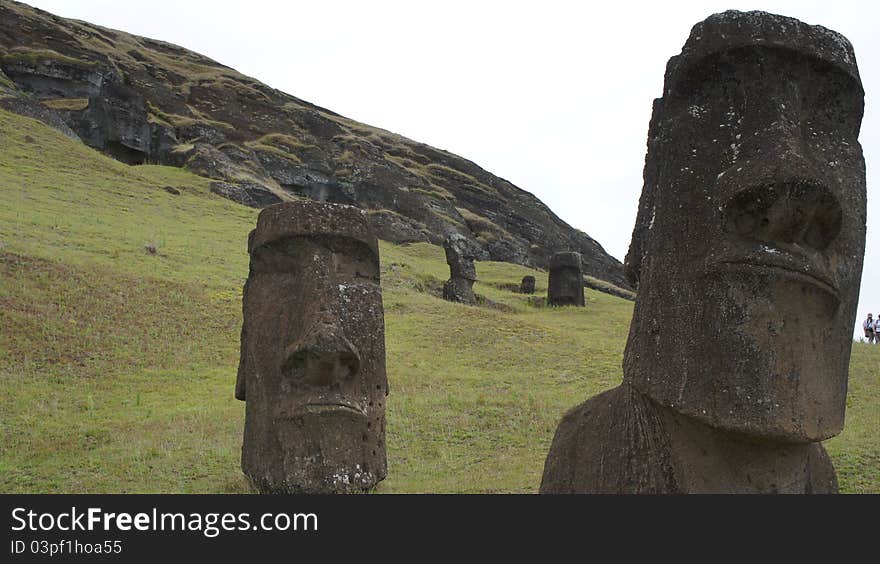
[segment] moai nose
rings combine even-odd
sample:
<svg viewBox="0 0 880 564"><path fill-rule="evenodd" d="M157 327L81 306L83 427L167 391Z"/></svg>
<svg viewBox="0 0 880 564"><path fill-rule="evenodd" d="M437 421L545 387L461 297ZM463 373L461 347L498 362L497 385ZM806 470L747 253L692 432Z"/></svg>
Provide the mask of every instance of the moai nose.
<svg viewBox="0 0 880 564"><path fill-rule="evenodd" d="M338 325L327 323L319 323L306 336L287 348L282 365L282 373L298 383L319 387L336 388L355 377L359 370L361 362L357 349L346 339Z"/></svg>
<svg viewBox="0 0 880 564"><path fill-rule="evenodd" d="M818 251L824 250L841 233L842 211L838 199L827 189L810 180L790 179L761 186L741 192L727 205L726 214L732 227L739 235L777 247L797 246Z"/></svg>

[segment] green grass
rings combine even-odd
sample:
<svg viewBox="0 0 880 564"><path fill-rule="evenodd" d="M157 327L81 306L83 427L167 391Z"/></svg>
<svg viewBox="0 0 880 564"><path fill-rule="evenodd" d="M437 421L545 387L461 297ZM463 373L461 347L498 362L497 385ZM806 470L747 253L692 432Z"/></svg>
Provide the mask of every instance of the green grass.
<svg viewBox="0 0 880 564"><path fill-rule="evenodd" d="M64 99L42 100L42 104L52 109L71 111L78 111L86 109L89 104L89 100L86 98L68 98Z"/></svg>
<svg viewBox="0 0 880 564"><path fill-rule="evenodd" d="M879 346L860 343L854 343L851 357L845 428L842 434L825 442L824 445L832 458L838 477L839 485L842 492L860 493L880 493L880 408L880 350Z"/></svg>
<svg viewBox="0 0 880 564"><path fill-rule="evenodd" d="M178 169L153 166L130 167L104 157L33 120L0 112L0 350L0 492L246 492L239 465L244 405L233 398L241 318L241 288L247 274L246 237L258 213L209 193L207 180ZM622 354L633 303L587 289L587 308L537 308L529 297L509 291L527 273L537 277L537 297L546 294L547 274L507 263L479 262L475 290L485 301L480 308L449 303L436 296L449 271L441 248L427 244L397 245L381 242L389 384L387 446L389 477L377 488L381 492L536 492L546 454L558 419L566 409L620 382ZM854 345L846 430L826 444L837 468L842 491L880 493L878 422L880 346ZM144 250L147 243L159 248L155 255ZM178 189L180 196L164 191L165 185Z"/></svg>

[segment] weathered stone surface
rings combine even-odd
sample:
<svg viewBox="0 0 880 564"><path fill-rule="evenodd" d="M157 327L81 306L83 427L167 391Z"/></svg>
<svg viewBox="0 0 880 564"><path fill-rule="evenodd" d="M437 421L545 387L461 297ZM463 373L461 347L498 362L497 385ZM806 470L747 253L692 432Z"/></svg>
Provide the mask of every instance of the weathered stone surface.
<svg viewBox="0 0 880 564"><path fill-rule="evenodd" d="M573 409L561 421L546 461L541 492L835 492L838 482L820 441L840 433L843 426L852 331L862 268L866 227L865 165L858 139L864 96L850 43L838 33L789 18L758 12L724 12L695 25L683 51L667 65L663 97L655 101L649 132L643 191L625 269L639 289L624 358L624 384Z"/></svg>
<svg viewBox="0 0 880 564"><path fill-rule="evenodd" d="M64 121L57 113L47 108L38 102L16 91L16 95L8 97L0 97L0 107L11 112L38 120L59 131L69 138L78 141L82 141L79 137Z"/></svg>
<svg viewBox="0 0 880 564"><path fill-rule="evenodd" d="M104 151L113 157L129 164L142 164L149 158L151 146L151 126L147 120L146 102L143 95L126 84L122 76L114 69L103 70L91 61L60 57L18 57L14 54L3 59L2 64L3 71L23 91L35 99L52 100L87 100L85 106L67 110L55 110L86 144Z"/></svg>
<svg viewBox="0 0 880 564"><path fill-rule="evenodd" d="M376 210L369 213L370 221L378 237L384 240L400 242L428 242L430 239L425 227L412 219L389 210Z"/></svg>
<svg viewBox="0 0 880 564"><path fill-rule="evenodd" d="M720 431L700 424L672 409L660 406L628 384L624 383L587 401L566 413L558 427L546 462L540 492L545 493L829 493L837 491L837 483L831 461L819 443L777 442L757 441L750 436Z"/></svg>
<svg viewBox="0 0 880 564"><path fill-rule="evenodd" d="M629 301L635 301L636 293L634 292L617 287L609 283L586 277L584 279L584 287L628 300Z"/></svg>
<svg viewBox="0 0 880 564"><path fill-rule="evenodd" d="M151 163L186 167L198 174L232 184L248 182L266 187L284 201L306 197L322 201L351 204L374 212L376 235L394 241L427 241L440 245L447 232L460 231L478 243L490 259L546 268L551 249L573 249L582 253L585 273L629 290L621 263L607 254L598 242L562 221L536 197L458 156L355 121L271 88L203 56L174 45L48 14L20 3L0 1L0 68L18 88L38 101L86 99L85 108L50 110L88 145L130 164ZM33 110L18 103L13 108Z"/></svg>
<svg viewBox="0 0 880 564"><path fill-rule="evenodd" d="M481 251L478 245L458 233L454 233L446 238L443 245L447 263L450 267L451 277L460 277L472 281L476 281L477 277L474 262L480 255Z"/></svg>
<svg viewBox="0 0 880 564"><path fill-rule="evenodd" d="M535 291L535 287L536 281L534 276L524 276L522 280L519 288L519 292L525 294L533 294Z"/></svg>
<svg viewBox="0 0 880 564"><path fill-rule="evenodd" d="M281 202L280 198L263 186L251 183L231 184L223 182L212 182L209 187L211 192L229 199L246 206L257 208L261 208L272 204Z"/></svg>
<svg viewBox="0 0 880 564"><path fill-rule="evenodd" d="M260 213L255 230L249 235L250 271L244 290L240 361L235 396L247 402L241 468L259 490L266 493L344 493L369 490L387 475L385 441L385 400L388 390L385 368L384 322L377 241L362 210L349 206L314 202L296 202L271 205Z"/></svg>
<svg viewBox="0 0 880 564"><path fill-rule="evenodd" d="M480 247L459 233L454 233L445 238L443 246L445 251L447 264L450 268L450 278L445 284L443 290L443 298L449 301L472 304L477 301L472 289L473 285L477 278L474 261L481 253Z"/></svg>
<svg viewBox="0 0 880 564"><path fill-rule="evenodd" d="M549 263L548 294L547 303L552 306L560 306L569 305L583 307L585 304L583 275L581 265L582 256L578 252L559 252L554 254Z"/></svg>
<svg viewBox="0 0 880 564"><path fill-rule="evenodd" d="M476 297L473 291L473 281L457 277L451 278L444 283L443 290L443 299L454 302L469 304L476 304Z"/></svg>
<svg viewBox="0 0 880 564"><path fill-rule="evenodd" d="M185 168L198 175L221 180L235 182L239 177L239 166L234 157L210 144L198 142L193 144L192 148L186 151L180 151L175 155L175 159L182 161Z"/></svg>

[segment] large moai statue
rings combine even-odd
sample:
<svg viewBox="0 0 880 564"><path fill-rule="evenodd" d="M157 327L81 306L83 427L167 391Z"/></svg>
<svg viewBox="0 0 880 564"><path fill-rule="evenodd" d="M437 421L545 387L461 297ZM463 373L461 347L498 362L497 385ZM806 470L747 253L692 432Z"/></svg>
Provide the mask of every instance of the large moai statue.
<svg viewBox="0 0 880 564"><path fill-rule="evenodd" d="M474 261L479 255L480 249L468 239L457 233L453 233L444 240L443 246L445 251L447 263L450 268L450 278L443 286L443 299L450 301L471 304L476 303L476 298L472 289L474 283L477 279Z"/></svg>
<svg viewBox="0 0 880 564"><path fill-rule="evenodd" d="M385 365L384 317L379 277L378 243L362 211L351 206L305 201L276 204L263 209L249 238L250 269L243 293L243 325L241 335L241 354L234 396L246 402L241 468L262 493L348 493L368 490L386 477L385 422L385 399L388 392Z"/></svg>
<svg viewBox="0 0 880 564"><path fill-rule="evenodd" d="M843 429L849 360L866 236L866 169L858 139L864 96L851 44L838 33L789 18L758 12L724 12L695 25L681 53L668 62L662 99L655 100L649 131L643 190L625 270L639 289L624 358L624 384L569 410L559 425L544 467L541 492L836 492L835 469L820 443Z"/></svg>
<svg viewBox="0 0 880 564"><path fill-rule="evenodd" d="M547 305L556 306L562 306L567 305L583 307L585 304L581 254L576 252L557 252L551 258L549 265L548 290Z"/></svg>

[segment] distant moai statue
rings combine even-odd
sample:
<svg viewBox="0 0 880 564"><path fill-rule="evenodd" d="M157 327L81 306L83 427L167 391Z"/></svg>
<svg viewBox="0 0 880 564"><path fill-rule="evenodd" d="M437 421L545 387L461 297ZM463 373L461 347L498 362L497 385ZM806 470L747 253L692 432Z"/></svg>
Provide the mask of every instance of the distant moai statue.
<svg viewBox="0 0 880 564"><path fill-rule="evenodd" d="M534 276L527 275L523 277L519 289L520 293L525 294L532 294L535 292L535 288L536 280Z"/></svg>
<svg viewBox="0 0 880 564"><path fill-rule="evenodd" d="M386 377L383 304L379 282L379 259L377 241L362 210L345 205L303 201L272 205L262 210L248 241L250 268L243 294L243 319L240 362L234 396L246 402L241 468L262 493L348 493L368 490L386 477L385 420Z"/></svg>
<svg viewBox="0 0 880 564"><path fill-rule="evenodd" d="M584 290L581 254L577 252L557 252L551 258L549 266L548 293L547 301L550 306L561 306L568 305L581 307L585 306Z"/></svg>
<svg viewBox="0 0 880 564"><path fill-rule="evenodd" d="M850 353L867 229L865 164L858 138L864 95L850 42L834 31L763 12L728 12L711 16L694 27L680 55L667 64L663 97L655 101L649 129L643 191L625 270L639 288L624 358L624 383L570 410L559 424L545 464L541 492L577 492L750 492L821 493L838 491L832 463L819 441L837 435L843 428Z"/></svg>
<svg viewBox="0 0 880 564"><path fill-rule="evenodd" d="M477 279L474 261L479 255L480 249L473 243L461 234L453 233L444 240L443 247L445 251L447 264L450 268L450 278L443 286L443 298L448 301L470 304L476 303L476 298L472 288L474 283Z"/></svg>

